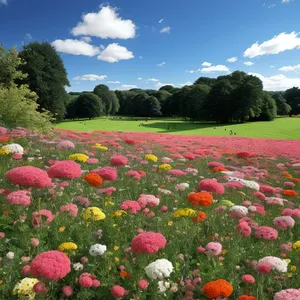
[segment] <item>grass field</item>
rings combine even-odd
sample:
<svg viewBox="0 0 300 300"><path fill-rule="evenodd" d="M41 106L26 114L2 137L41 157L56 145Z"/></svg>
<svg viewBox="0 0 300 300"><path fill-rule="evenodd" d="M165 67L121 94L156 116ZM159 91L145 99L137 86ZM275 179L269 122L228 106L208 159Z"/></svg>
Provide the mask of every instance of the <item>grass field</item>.
<svg viewBox="0 0 300 300"><path fill-rule="evenodd" d="M239 137L264 138L297 140L300 139L300 118L278 118L274 121L270 122L257 122L241 124L227 125L203 124L196 124L176 119L154 119L147 122L136 120L127 119L119 120L103 119L86 120L82 121L69 121L58 124L56 128L62 129L77 130L86 132L94 130L111 131L143 132L162 133L202 136L229 136L229 131L232 130Z"/></svg>

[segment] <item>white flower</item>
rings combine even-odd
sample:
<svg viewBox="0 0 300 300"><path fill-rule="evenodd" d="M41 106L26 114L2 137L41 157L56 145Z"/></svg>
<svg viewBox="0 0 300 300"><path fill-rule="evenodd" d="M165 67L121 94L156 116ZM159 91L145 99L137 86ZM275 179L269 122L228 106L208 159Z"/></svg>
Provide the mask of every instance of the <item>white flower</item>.
<svg viewBox="0 0 300 300"><path fill-rule="evenodd" d="M235 177L230 177L229 176L228 181L235 181L240 183L249 188L253 189L257 191L259 191L260 187L258 183L257 182L248 180L242 179Z"/></svg>
<svg viewBox="0 0 300 300"><path fill-rule="evenodd" d="M165 293L170 287L170 283L169 281L165 281L161 280L162 281L158 281L158 285L159 293Z"/></svg>
<svg viewBox="0 0 300 300"><path fill-rule="evenodd" d="M6 149L11 153L18 154L22 154L22 155L24 154L24 150L22 146L18 144L8 144L4 146L3 145L2 149Z"/></svg>
<svg viewBox="0 0 300 300"><path fill-rule="evenodd" d="M266 256L258 261L258 267L261 265L266 265L273 269L271 270L276 270L279 272L287 272L287 268L288 264L287 262L277 257L271 256Z"/></svg>
<svg viewBox="0 0 300 300"><path fill-rule="evenodd" d="M171 262L166 259L157 259L157 260L149 264L145 269L145 271L147 275L150 279L163 279L169 277L173 270L173 266Z"/></svg>
<svg viewBox="0 0 300 300"><path fill-rule="evenodd" d="M106 252L107 248L107 246L105 245L99 244L95 244L90 247L89 254L93 256L101 256Z"/></svg>
<svg viewBox="0 0 300 300"><path fill-rule="evenodd" d="M75 271L79 271L83 270L83 264L79 263L75 263L74 265L73 263L73 267Z"/></svg>
<svg viewBox="0 0 300 300"><path fill-rule="evenodd" d="M230 212L235 214L236 215L240 217L243 217L248 215L248 208L244 206L235 205L230 207Z"/></svg>
<svg viewBox="0 0 300 300"><path fill-rule="evenodd" d="M187 188L189 188L189 184L187 183L181 183L179 184L178 184L175 186L176 190L183 191Z"/></svg>
<svg viewBox="0 0 300 300"><path fill-rule="evenodd" d="M172 192L168 190L164 189L158 188L158 191L163 194L168 195L172 194Z"/></svg>
<svg viewBox="0 0 300 300"><path fill-rule="evenodd" d="M12 260L13 258L14 260L14 254L15 256L14 252L11 251L7 253L6 256L7 258Z"/></svg>

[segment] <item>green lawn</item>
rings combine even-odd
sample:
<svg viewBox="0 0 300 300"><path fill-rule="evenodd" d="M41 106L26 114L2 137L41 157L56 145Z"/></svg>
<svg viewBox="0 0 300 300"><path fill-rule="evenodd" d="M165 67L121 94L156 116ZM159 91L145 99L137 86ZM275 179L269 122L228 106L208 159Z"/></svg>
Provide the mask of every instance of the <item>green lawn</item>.
<svg viewBox="0 0 300 300"><path fill-rule="evenodd" d="M196 124L175 119L154 119L147 122L138 120L114 120L101 118L101 119L75 121L68 121L57 124L56 128L82 131L86 132L95 130L110 131L144 132L180 134L186 135L209 136L229 136L229 131L231 130L236 133L236 136L241 137L263 138L284 139L300 139L300 118L290 118L278 118L274 121L270 122L257 122L241 124L227 125ZM168 130L166 123L171 126ZM138 125L143 124L143 126Z"/></svg>

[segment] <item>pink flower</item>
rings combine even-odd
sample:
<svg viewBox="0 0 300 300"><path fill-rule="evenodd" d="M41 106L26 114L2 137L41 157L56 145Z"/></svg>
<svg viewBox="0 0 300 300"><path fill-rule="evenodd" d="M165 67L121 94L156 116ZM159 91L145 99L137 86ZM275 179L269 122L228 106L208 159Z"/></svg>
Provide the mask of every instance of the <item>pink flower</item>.
<svg viewBox="0 0 300 300"><path fill-rule="evenodd" d="M92 287L93 283L93 281L90 277L86 276L80 276L79 280L79 284L81 287L88 288Z"/></svg>
<svg viewBox="0 0 300 300"><path fill-rule="evenodd" d="M21 191L17 191L13 192L6 196L6 198L11 205L18 205L29 206L31 203L30 192L26 190L19 190Z"/></svg>
<svg viewBox="0 0 300 300"><path fill-rule="evenodd" d="M81 177L82 172L81 170L81 166L77 163L71 160L65 160L63 161L58 161L48 169L48 174L50 178L62 178L73 179Z"/></svg>
<svg viewBox="0 0 300 300"><path fill-rule="evenodd" d="M117 191L118 190L114 187L107 187L109 188L105 188L97 190L97 193L102 194L106 194L107 196L111 196L113 192Z"/></svg>
<svg viewBox="0 0 300 300"><path fill-rule="evenodd" d="M91 171L92 173L96 173L101 176L104 180L113 181L115 181L117 178L117 170L115 168L109 167L105 167L100 169Z"/></svg>
<svg viewBox="0 0 300 300"><path fill-rule="evenodd" d="M266 274L269 274L271 272L272 268L270 266L263 264L259 264L257 268L259 272Z"/></svg>
<svg viewBox="0 0 300 300"><path fill-rule="evenodd" d="M181 170L177 169L170 169L172 170L168 170L167 173L167 174L178 177L181 176L186 176L186 173Z"/></svg>
<svg viewBox="0 0 300 300"><path fill-rule="evenodd" d="M237 152L236 155L238 158L249 158L251 154L249 153L251 152L243 151L239 151L241 152Z"/></svg>
<svg viewBox="0 0 300 300"><path fill-rule="evenodd" d="M100 161L96 158L89 158L86 162L86 163L91 164L98 164L99 162Z"/></svg>
<svg viewBox="0 0 300 300"><path fill-rule="evenodd" d="M140 173L134 170L131 170L126 173L127 176L135 178L136 180L140 180L141 178L141 177Z"/></svg>
<svg viewBox="0 0 300 300"><path fill-rule="evenodd" d="M260 185L260 189L259 191L263 193L274 194L276 193L276 188L266 185Z"/></svg>
<svg viewBox="0 0 300 300"><path fill-rule="evenodd" d="M4 127L0 126L0 134L3 135L7 134L8 130Z"/></svg>
<svg viewBox="0 0 300 300"><path fill-rule="evenodd" d="M115 155L111 157L110 160L111 165L116 166L123 166L127 165L128 161L127 157L126 157L122 155Z"/></svg>
<svg viewBox="0 0 300 300"><path fill-rule="evenodd" d="M256 192L252 194L260 200L264 200L266 198L264 194L260 192Z"/></svg>
<svg viewBox="0 0 300 300"><path fill-rule="evenodd" d="M224 168L224 164L220 162L219 162L214 161L210 162L206 165L211 168L218 167Z"/></svg>
<svg viewBox="0 0 300 300"><path fill-rule="evenodd" d="M137 201L129 200L125 200L125 202L124 200L120 206L121 209L127 211L128 211L132 214L135 214L142 209L140 205Z"/></svg>
<svg viewBox="0 0 300 300"><path fill-rule="evenodd" d="M228 182L224 184L225 187L233 189L242 189L244 187L243 184L239 183L241 182L234 181L230 181L232 182Z"/></svg>
<svg viewBox="0 0 300 300"><path fill-rule="evenodd" d="M158 206L160 202L160 199L155 197L156 196L152 195L142 194L137 201L140 205L143 208L147 206L151 206L150 207L154 206Z"/></svg>
<svg viewBox="0 0 300 300"><path fill-rule="evenodd" d="M100 281L99 281L95 279L93 279L92 282L92 286L96 288L100 286L101 285Z"/></svg>
<svg viewBox="0 0 300 300"><path fill-rule="evenodd" d="M164 236L160 233L150 232L143 232L137 236L132 239L131 246L132 253L143 253L152 254L158 252L159 250L164 248L166 244L166 240Z"/></svg>
<svg viewBox="0 0 300 300"><path fill-rule="evenodd" d="M34 228L39 227L41 227L40 226L42 222L42 216L45 216L46 218L46 225L50 225L54 219L55 218L51 211L43 209L38 212L33 212L32 215L32 224Z"/></svg>
<svg viewBox="0 0 300 300"><path fill-rule="evenodd" d="M250 236L252 231L250 226L249 226L247 222L243 221L241 223L240 221L236 228L242 236L246 237Z"/></svg>
<svg viewBox="0 0 300 300"><path fill-rule="evenodd" d="M24 186L30 186L38 188L42 188L52 185L51 180L47 173L45 171L35 167L29 166L21 166L23 167L18 167L13 169L9 171L4 175L12 184L16 184Z"/></svg>
<svg viewBox="0 0 300 300"><path fill-rule="evenodd" d="M77 205L70 203L60 207L60 212L69 212L69 214L72 218L76 218L78 213L78 209Z"/></svg>
<svg viewBox="0 0 300 300"><path fill-rule="evenodd" d="M37 247L38 246L40 242L39 239L35 238L31 238L31 244L33 247Z"/></svg>
<svg viewBox="0 0 300 300"><path fill-rule="evenodd" d="M206 248L207 253L211 254L213 256L217 256L221 254L222 250L222 245L220 243L216 242L211 242L207 244L205 248Z"/></svg>
<svg viewBox="0 0 300 300"><path fill-rule="evenodd" d="M40 281L41 282L37 282L33 287L33 291L37 294L46 294L48 292L48 288L46 287L45 283Z"/></svg>
<svg viewBox="0 0 300 300"><path fill-rule="evenodd" d="M292 182L284 182L284 185L288 187L295 187L295 184Z"/></svg>
<svg viewBox="0 0 300 300"><path fill-rule="evenodd" d="M19 160L23 158L23 155L21 154L13 154L12 157L14 160Z"/></svg>
<svg viewBox="0 0 300 300"><path fill-rule="evenodd" d="M251 284L255 283L255 278L251 275L247 274L242 276L242 281L245 283Z"/></svg>
<svg viewBox="0 0 300 300"><path fill-rule="evenodd" d="M142 290L146 290L149 284L147 280L139 280L138 283L138 287Z"/></svg>
<svg viewBox="0 0 300 300"><path fill-rule="evenodd" d="M41 253L36 256L31 263L30 267L31 269L31 273L36 277L42 277L51 280L58 280L64 278L71 270L71 264L70 260L65 253L59 251L53 250L54 251L49 251Z"/></svg>
<svg viewBox="0 0 300 300"><path fill-rule="evenodd" d="M295 224L295 222L293 218L289 216L279 216L281 217L277 217L273 220L273 224L278 228L282 230L287 230L293 228Z"/></svg>
<svg viewBox="0 0 300 300"><path fill-rule="evenodd" d="M28 276L30 273L31 269L29 265L27 265L23 267L22 270L22 275L24 276Z"/></svg>
<svg viewBox="0 0 300 300"><path fill-rule="evenodd" d="M223 185L215 180L211 179L203 179L199 184L199 191L204 190L208 192L214 192L217 194L224 194L225 190Z"/></svg>
<svg viewBox="0 0 300 300"><path fill-rule="evenodd" d="M260 226L257 230L255 234L255 237L259 239L270 240L276 240L278 238L278 234L277 230L271 227L265 226Z"/></svg>
<svg viewBox="0 0 300 300"><path fill-rule="evenodd" d="M5 237L5 233L4 232L0 232L0 238L4 239L3 238Z"/></svg>
<svg viewBox="0 0 300 300"><path fill-rule="evenodd" d="M81 204L82 206L87 207L90 205L90 200L89 202L88 198L79 196L75 198L74 201L75 202L77 202Z"/></svg>
<svg viewBox="0 0 300 300"><path fill-rule="evenodd" d="M73 290L72 287L68 286L64 286L62 289L62 293L63 291L64 296L69 297L73 294Z"/></svg>
<svg viewBox="0 0 300 300"><path fill-rule="evenodd" d="M75 146L73 142L66 140L64 141L62 141L56 146L58 150L68 150L75 149Z"/></svg>
<svg viewBox="0 0 300 300"><path fill-rule="evenodd" d="M122 286L118 285L114 285L111 290L110 292L112 293L110 294L116 298L121 298L125 295L126 291Z"/></svg>
<svg viewBox="0 0 300 300"><path fill-rule="evenodd" d="M167 212L168 211L168 207L164 205L160 208L161 212Z"/></svg>
<svg viewBox="0 0 300 300"><path fill-rule="evenodd" d="M281 244L280 247L282 250L287 251L287 252L292 251L292 246L294 245L290 242L286 244Z"/></svg>
<svg viewBox="0 0 300 300"><path fill-rule="evenodd" d="M80 260L81 264L82 262L83 264L88 262L88 258L86 257L81 257Z"/></svg>
<svg viewBox="0 0 300 300"><path fill-rule="evenodd" d="M300 289L288 289L284 290L277 292L274 296L273 300L293 300L300 299Z"/></svg>

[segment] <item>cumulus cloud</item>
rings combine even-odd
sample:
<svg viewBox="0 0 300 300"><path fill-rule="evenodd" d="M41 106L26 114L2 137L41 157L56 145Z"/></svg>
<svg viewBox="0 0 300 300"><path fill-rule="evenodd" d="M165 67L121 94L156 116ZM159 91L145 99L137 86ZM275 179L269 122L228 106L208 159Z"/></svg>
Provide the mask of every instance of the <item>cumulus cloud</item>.
<svg viewBox="0 0 300 300"><path fill-rule="evenodd" d="M157 82L155 86L157 89L158 89L164 86L169 85L174 87L174 84L170 83L163 83Z"/></svg>
<svg viewBox="0 0 300 300"><path fill-rule="evenodd" d="M116 11L116 9L109 6L104 6L96 13L89 13L82 16L82 22L79 22L76 27L72 28L72 33L74 36L83 35L94 36L105 39L108 38L112 38L127 39L135 37L136 30L136 26L132 20L123 20Z"/></svg>
<svg viewBox="0 0 300 300"><path fill-rule="evenodd" d="M143 79L140 77L136 80L140 80L139 81Z"/></svg>
<svg viewBox="0 0 300 300"><path fill-rule="evenodd" d="M0 6L3 5L8 5L7 0L0 0Z"/></svg>
<svg viewBox="0 0 300 300"><path fill-rule="evenodd" d="M284 66L278 69L281 71L287 72L300 70L300 63L299 65L291 66Z"/></svg>
<svg viewBox="0 0 300 300"><path fill-rule="evenodd" d="M154 78L150 78L145 80L147 82L159 82L159 79Z"/></svg>
<svg viewBox="0 0 300 300"><path fill-rule="evenodd" d="M167 64L166 63L166 62L163 62L161 63L156 66L161 67Z"/></svg>
<svg viewBox="0 0 300 300"><path fill-rule="evenodd" d="M292 0L282 0L282 3L288 3Z"/></svg>
<svg viewBox="0 0 300 300"><path fill-rule="evenodd" d="M160 33L170 33L171 29L172 28L168 26L163 28L160 30Z"/></svg>
<svg viewBox="0 0 300 300"><path fill-rule="evenodd" d="M243 62L243 64L248 66L252 66L254 63L250 61L246 61L248 62Z"/></svg>
<svg viewBox="0 0 300 300"><path fill-rule="evenodd" d="M112 84L120 84L120 81L107 81L107 83Z"/></svg>
<svg viewBox="0 0 300 300"><path fill-rule="evenodd" d="M125 84L121 86L120 89L121 90L128 90L133 89L138 87L135 85Z"/></svg>
<svg viewBox="0 0 300 300"><path fill-rule="evenodd" d="M228 72L230 71L229 68L224 65L215 65L217 66L212 66L204 68L201 69L201 73L206 73L223 72Z"/></svg>
<svg viewBox="0 0 300 300"><path fill-rule="evenodd" d="M281 52L288 51L286 50L299 49L300 47L300 40L299 33L294 32L288 33L283 32L276 36L275 36L271 39L260 44L257 42L254 44L244 52L244 57L254 58L255 57L264 55L277 54Z"/></svg>
<svg viewBox="0 0 300 300"><path fill-rule="evenodd" d="M94 56L100 53L100 52L99 48L89 44L84 41L69 39L65 40L56 40L52 42L52 46L59 52L61 52L76 55Z"/></svg>
<svg viewBox="0 0 300 300"><path fill-rule="evenodd" d="M117 62L121 60L128 60L134 58L134 56L132 52L130 51L125 47L118 45L120 44L114 43L109 45L100 53L100 54L97 58L99 59L97 60L107 61L105 62L113 63Z"/></svg>
<svg viewBox="0 0 300 300"><path fill-rule="evenodd" d="M89 43L93 40L89 37L85 36L81 38L81 40L87 42L85 43Z"/></svg>
<svg viewBox="0 0 300 300"><path fill-rule="evenodd" d="M207 67L213 66L212 65L212 63L207 62L203 62L202 65L202 66Z"/></svg>
<svg viewBox="0 0 300 300"><path fill-rule="evenodd" d="M90 74L86 74L84 75L75 77L73 80L91 81L100 81L106 79L107 77L106 75L102 75Z"/></svg>
<svg viewBox="0 0 300 300"><path fill-rule="evenodd" d="M247 73L250 75L256 76L262 80L264 87L265 90L272 91L283 91L293 87L300 87L300 78L289 78L282 74L274 76L268 77L264 77L263 75L256 73Z"/></svg>
<svg viewBox="0 0 300 300"><path fill-rule="evenodd" d="M183 84L180 84L180 86L189 86L194 84L191 82L187 82Z"/></svg>
<svg viewBox="0 0 300 300"><path fill-rule="evenodd" d="M237 57L232 57L230 58L229 58L225 61L232 63L236 62L238 60Z"/></svg>

